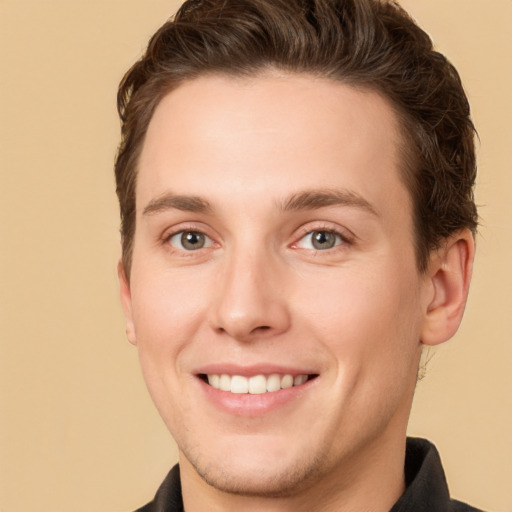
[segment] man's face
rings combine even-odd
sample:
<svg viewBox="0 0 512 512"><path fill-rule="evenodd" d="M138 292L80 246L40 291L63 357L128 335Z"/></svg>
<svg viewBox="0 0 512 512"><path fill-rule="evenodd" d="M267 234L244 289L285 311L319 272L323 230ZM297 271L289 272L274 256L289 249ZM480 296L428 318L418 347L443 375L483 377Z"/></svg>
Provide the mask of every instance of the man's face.
<svg viewBox="0 0 512 512"><path fill-rule="evenodd" d="M184 84L161 101L150 124L140 159L137 189L137 215L130 283L121 286L130 339L138 346L143 373L153 399L179 447L182 472L194 469L216 488L245 493L286 493L330 475L341 474L356 461L381 455L386 446L402 444L414 386L429 285L416 268L410 197L400 178L397 122L389 104L378 94L303 75L268 75L249 79L203 77Z"/></svg>

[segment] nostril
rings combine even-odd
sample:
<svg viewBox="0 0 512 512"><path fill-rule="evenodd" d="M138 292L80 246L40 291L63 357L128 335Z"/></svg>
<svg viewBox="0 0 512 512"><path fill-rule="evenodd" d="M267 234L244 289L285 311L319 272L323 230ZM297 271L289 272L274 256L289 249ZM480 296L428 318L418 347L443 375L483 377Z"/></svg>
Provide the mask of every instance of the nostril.
<svg viewBox="0 0 512 512"><path fill-rule="evenodd" d="M251 332L252 333L265 332L271 329L271 327L266 325L262 325L264 326L258 326L254 328Z"/></svg>

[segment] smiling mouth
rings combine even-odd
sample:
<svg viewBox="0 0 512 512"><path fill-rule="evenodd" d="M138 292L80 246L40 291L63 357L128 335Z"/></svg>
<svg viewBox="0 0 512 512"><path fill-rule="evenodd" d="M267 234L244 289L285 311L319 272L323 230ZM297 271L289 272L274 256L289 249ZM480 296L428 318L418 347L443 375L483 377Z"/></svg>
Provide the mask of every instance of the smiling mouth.
<svg viewBox="0 0 512 512"><path fill-rule="evenodd" d="M271 393L290 388L300 386L319 376L315 374L303 374L294 376L290 374L273 374L266 376L261 374L248 377L239 375L217 374L200 374L199 377L213 388L235 394L258 394Z"/></svg>

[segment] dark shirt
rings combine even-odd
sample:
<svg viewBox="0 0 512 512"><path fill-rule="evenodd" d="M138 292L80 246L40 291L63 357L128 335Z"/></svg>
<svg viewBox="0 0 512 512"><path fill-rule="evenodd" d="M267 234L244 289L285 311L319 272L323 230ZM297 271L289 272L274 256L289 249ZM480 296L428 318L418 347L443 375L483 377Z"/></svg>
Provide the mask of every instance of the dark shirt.
<svg viewBox="0 0 512 512"><path fill-rule="evenodd" d="M470 506L458 501L450 499L447 483L438 452L433 444L426 440L417 438L407 438L405 469L406 491L389 512L483 512ZM171 470L157 492L154 500L145 506L135 512L183 512L183 505L180 480L179 466L175 465Z"/></svg>

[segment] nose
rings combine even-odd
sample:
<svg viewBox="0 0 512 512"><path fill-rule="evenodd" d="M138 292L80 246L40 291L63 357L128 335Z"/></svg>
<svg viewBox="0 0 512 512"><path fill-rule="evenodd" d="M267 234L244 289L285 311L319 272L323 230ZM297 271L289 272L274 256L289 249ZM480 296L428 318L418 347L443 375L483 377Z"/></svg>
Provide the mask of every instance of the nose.
<svg viewBox="0 0 512 512"><path fill-rule="evenodd" d="M257 339L273 337L286 331L290 324L290 316L285 289L285 276L278 262L263 253L242 254L240 252L233 255L224 262L224 266L218 277L218 286L210 313L212 327L218 332L222 332L239 341L249 341Z"/></svg>

